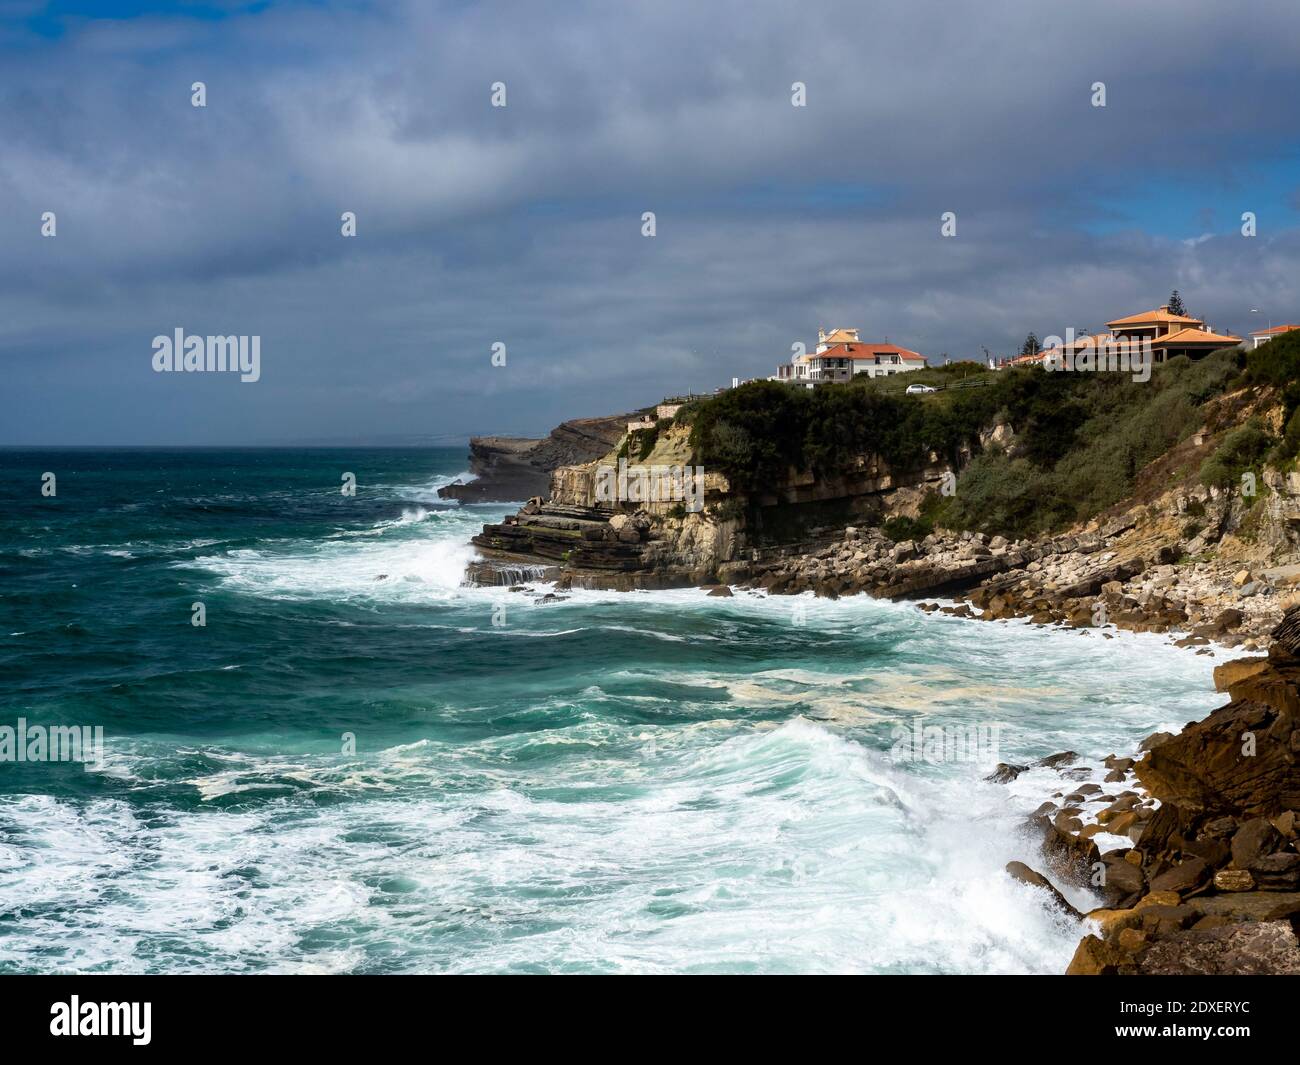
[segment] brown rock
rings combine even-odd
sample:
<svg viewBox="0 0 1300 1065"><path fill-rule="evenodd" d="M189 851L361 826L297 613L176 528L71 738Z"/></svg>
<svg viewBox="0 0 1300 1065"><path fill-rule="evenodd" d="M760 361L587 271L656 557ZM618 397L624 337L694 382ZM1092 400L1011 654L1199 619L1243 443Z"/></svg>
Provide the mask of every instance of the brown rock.
<svg viewBox="0 0 1300 1065"><path fill-rule="evenodd" d="M1139 956L1137 965L1143 975L1300 975L1300 945L1288 921L1272 921L1231 925L1213 929L1180 931L1152 945ZM1107 956L1098 956L1103 962Z"/></svg>
<svg viewBox="0 0 1300 1065"><path fill-rule="evenodd" d="M1232 837L1231 846L1232 861L1237 868L1242 869L1250 868L1256 861L1281 849L1284 844L1283 837L1267 819L1261 817L1244 822Z"/></svg>
<svg viewBox="0 0 1300 1065"><path fill-rule="evenodd" d="M1135 767L1136 776L1154 797L1197 813L1250 815L1275 814L1285 809L1300 808L1300 767L1290 745L1295 722L1279 690L1272 693L1283 709L1252 699L1238 699L1214 712L1206 720L1189 725L1180 735L1151 750ZM1256 684L1259 678L1244 683Z"/></svg>
<svg viewBox="0 0 1300 1065"><path fill-rule="evenodd" d="M1150 883L1151 891L1175 891L1181 896L1194 891L1205 883L1211 876L1211 869L1204 860L1196 857L1190 857L1152 879Z"/></svg>
<svg viewBox="0 0 1300 1065"><path fill-rule="evenodd" d="M1013 780L1027 769L1027 766L1004 763L998 763L993 772L983 779L996 783L1007 783Z"/></svg>
<svg viewBox="0 0 1300 1065"><path fill-rule="evenodd" d="M1090 935L1081 940L1066 971L1066 975L1111 975L1117 972L1120 965L1129 963L1129 956L1116 946L1107 943L1095 936Z"/></svg>
<svg viewBox="0 0 1300 1065"><path fill-rule="evenodd" d="M1216 667L1213 674L1216 691L1227 692L1233 684L1255 675L1269 667L1269 660L1266 655L1254 658L1244 657L1225 662Z"/></svg>
<svg viewBox="0 0 1300 1065"><path fill-rule="evenodd" d="M1020 882L1039 888L1047 895L1055 908L1073 917L1081 919L1083 915L1076 909L1046 877L1020 862L1012 861L1006 865L1006 872Z"/></svg>
<svg viewBox="0 0 1300 1065"><path fill-rule="evenodd" d="M1281 852L1262 857L1251 863L1248 868L1256 883L1261 889L1269 891L1293 891L1300 888L1300 854L1292 852Z"/></svg>
<svg viewBox="0 0 1300 1065"><path fill-rule="evenodd" d="M1248 870L1224 869L1215 873L1214 880L1214 885L1217 890L1227 892L1239 892L1250 891L1255 888L1255 881Z"/></svg>

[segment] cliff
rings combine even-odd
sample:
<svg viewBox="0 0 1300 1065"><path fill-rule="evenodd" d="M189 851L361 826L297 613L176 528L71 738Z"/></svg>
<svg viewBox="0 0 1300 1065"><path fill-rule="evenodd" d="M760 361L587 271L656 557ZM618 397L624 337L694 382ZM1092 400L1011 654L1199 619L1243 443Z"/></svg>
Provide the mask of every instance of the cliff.
<svg viewBox="0 0 1300 1065"><path fill-rule="evenodd" d="M558 466L588 462L608 452L620 439L632 414L568 420L557 427L546 438L534 439L493 436L475 437L470 440L470 469L476 479L468 483L455 483L439 490L440 497L474 503L520 501L549 492L551 474Z"/></svg>

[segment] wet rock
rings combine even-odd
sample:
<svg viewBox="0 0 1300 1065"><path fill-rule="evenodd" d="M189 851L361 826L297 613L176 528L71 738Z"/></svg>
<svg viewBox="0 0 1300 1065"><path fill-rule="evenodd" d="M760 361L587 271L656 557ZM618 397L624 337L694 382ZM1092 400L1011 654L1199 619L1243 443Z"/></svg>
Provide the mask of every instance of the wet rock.
<svg viewBox="0 0 1300 1065"><path fill-rule="evenodd" d="M1157 732L1145 738L1139 745L1139 751L1150 751L1174 739L1172 734L1165 732Z"/></svg>
<svg viewBox="0 0 1300 1065"><path fill-rule="evenodd" d="M1238 822L1229 816L1212 819L1204 825L1202 831L1203 835L1218 839L1228 839L1234 834L1238 826Z"/></svg>
<svg viewBox="0 0 1300 1065"><path fill-rule="evenodd" d="M1045 817L1034 818L1033 823L1042 833L1041 851L1050 872L1059 878L1072 883L1087 884L1094 864L1099 860L1099 851L1095 843L1062 830ZM1056 820L1060 821L1064 812L1056 814Z"/></svg>
<svg viewBox="0 0 1300 1065"><path fill-rule="evenodd" d="M1074 907L1046 877L1020 862L1012 861L1006 865L1006 872L1020 882L1039 888L1047 894L1055 908L1077 919L1082 919L1083 914Z"/></svg>
<svg viewBox="0 0 1300 1065"><path fill-rule="evenodd" d="M992 773L987 776L985 780L996 783L1008 783L1027 770L1028 766L1005 763L998 763Z"/></svg>
<svg viewBox="0 0 1300 1065"><path fill-rule="evenodd" d="M1081 940L1071 961L1066 970L1067 975L1115 975L1121 966L1131 964L1132 956L1118 946L1106 942L1094 935L1090 935Z"/></svg>
<svg viewBox="0 0 1300 1065"><path fill-rule="evenodd" d="M1102 858L1104 865L1103 895L1110 901L1118 902L1145 890L1146 882L1141 868L1129 862L1122 856L1112 852Z"/></svg>

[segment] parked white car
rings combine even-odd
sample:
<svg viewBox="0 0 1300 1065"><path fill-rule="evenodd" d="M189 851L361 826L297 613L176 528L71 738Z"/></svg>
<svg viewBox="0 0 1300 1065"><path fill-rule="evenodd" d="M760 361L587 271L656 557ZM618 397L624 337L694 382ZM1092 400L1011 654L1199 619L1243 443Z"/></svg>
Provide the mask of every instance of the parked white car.
<svg viewBox="0 0 1300 1065"><path fill-rule="evenodd" d="M933 387L922 384L913 384L906 387L906 394L910 395L915 394L933 393L937 390Z"/></svg>

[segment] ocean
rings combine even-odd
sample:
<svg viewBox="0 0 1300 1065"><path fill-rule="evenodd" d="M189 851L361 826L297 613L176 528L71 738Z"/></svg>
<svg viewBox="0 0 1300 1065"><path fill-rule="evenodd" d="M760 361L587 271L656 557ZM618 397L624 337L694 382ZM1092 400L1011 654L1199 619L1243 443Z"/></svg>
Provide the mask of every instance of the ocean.
<svg viewBox="0 0 1300 1065"><path fill-rule="evenodd" d="M1130 752L1152 730L1175 730L1223 701L1211 688L1212 659L1146 635L1067 631L963 620L869 598L709 597L697 590L626 594L462 587L471 534L515 508L443 502L436 488L464 474L464 449L22 450L0 450L0 724L102 726L103 758L94 764L0 760L0 973L702 972L1061 973L1081 933L1002 871L1008 859L1031 859L1024 816L1063 785L1053 770L1034 769L1007 786L984 781L992 766L966 758L900 759L897 729L996 726L999 760L1021 763L1070 748L1091 759ZM344 474L356 475L356 495L341 494ZM41 494L45 472L56 474L54 496Z"/></svg>

